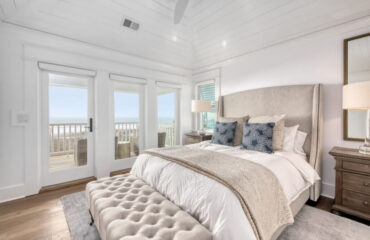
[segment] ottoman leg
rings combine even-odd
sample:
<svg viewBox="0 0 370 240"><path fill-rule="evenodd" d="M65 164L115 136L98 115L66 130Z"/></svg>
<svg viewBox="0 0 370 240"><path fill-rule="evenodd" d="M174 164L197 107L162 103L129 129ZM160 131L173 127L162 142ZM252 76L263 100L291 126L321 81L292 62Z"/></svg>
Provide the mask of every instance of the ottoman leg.
<svg viewBox="0 0 370 240"><path fill-rule="evenodd" d="M89 209L90 218L91 216L91 221L89 225L92 226L94 224L94 220L90 211Z"/></svg>

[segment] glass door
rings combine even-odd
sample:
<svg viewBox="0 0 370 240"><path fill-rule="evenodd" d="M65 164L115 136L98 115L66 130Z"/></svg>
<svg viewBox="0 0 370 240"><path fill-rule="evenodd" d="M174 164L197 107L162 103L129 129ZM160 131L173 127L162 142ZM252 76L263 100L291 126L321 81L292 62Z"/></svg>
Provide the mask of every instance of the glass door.
<svg viewBox="0 0 370 240"><path fill-rule="evenodd" d="M158 128L158 148L169 146L173 146L178 144L177 137L178 139L178 120L179 122L178 115L178 89L174 88L165 87L157 86L157 94Z"/></svg>
<svg viewBox="0 0 370 240"><path fill-rule="evenodd" d="M94 131L93 110L93 82L92 78L67 75L45 72L43 84L43 109L45 114L43 114L44 135L44 140L47 139L47 143L42 145L48 147L44 150L43 173L43 186L61 183L93 176L93 135Z"/></svg>
<svg viewBox="0 0 370 240"><path fill-rule="evenodd" d="M115 160L124 159L138 156L141 148L140 125L140 92L141 86L137 84L132 84L115 81L113 82L114 92L114 123L115 137L114 141L115 147Z"/></svg>
<svg viewBox="0 0 370 240"><path fill-rule="evenodd" d="M114 137L113 143L114 145L114 159L111 165L111 170L114 171L130 168L143 148L145 135L144 126L144 101L144 93L145 89L144 84L140 84L116 80L112 80L113 104L113 133L112 138Z"/></svg>

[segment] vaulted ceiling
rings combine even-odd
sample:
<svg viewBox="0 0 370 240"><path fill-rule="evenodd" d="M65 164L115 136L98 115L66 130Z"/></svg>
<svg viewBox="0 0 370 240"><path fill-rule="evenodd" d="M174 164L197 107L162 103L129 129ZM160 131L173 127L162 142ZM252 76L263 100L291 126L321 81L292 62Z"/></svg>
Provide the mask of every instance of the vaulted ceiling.
<svg viewBox="0 0 370 240"><path fill-rule="evenodd" d="M176 0L42 0L0 0L0 17L4 22L11 23L65 37L157 61L187 68L197 68L225 60L270 46L350 21L370 16L370 0L364 0L195 0L191 0L183 20L177 25L173 24L173 14ZM136 31L122 27L124 16L140 23L140 29Z"/></svg>

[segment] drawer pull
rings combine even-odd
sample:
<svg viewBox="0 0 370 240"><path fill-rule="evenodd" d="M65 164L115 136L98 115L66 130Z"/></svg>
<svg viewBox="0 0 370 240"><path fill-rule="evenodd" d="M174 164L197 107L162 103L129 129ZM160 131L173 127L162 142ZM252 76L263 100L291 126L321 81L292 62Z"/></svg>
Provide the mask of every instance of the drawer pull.
<svg viewBox="0 0 370 240"><path fill-rule="evenodd" d="M363 204L366 206L370 205L369 204L366 200Z"/></svg>
<svg viewBox="0 0 370 240"><path fill-rule="evenodd" d="M363 185L363 186L368 187L369 185L369 183L368 182L364 182Z"/></svg>

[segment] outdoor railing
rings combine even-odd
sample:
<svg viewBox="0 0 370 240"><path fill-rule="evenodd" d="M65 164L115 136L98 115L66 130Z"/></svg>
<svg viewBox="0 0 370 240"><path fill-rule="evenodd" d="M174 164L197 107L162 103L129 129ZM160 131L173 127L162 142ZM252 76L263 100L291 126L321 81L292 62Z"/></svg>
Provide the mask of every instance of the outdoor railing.
<svg viewBox="0 0 370 240"><path fill-rule="evenodd" d="M60 124L50 124L49 127L50 155L61 155L70 154L74 152L75 145L78 140L86 137L86 128L87 124L81 123L62 123Z"/></svg>
<svg viewBox="0 0 370 240"><path fill-rule="evenodd" d="M175 131L175 124L174 123L170 124L159 124L158 132L166 132L166 136L165 145L168 146L174 146L176 144Z"/></svg>
<svg viewBox="0 0 370 240"><path fill-rule="evenodd" d="M71 154L74 152L77 141L81 139L86 138L87 124L83 123L62 123L58 124L49 124L49 137L50 155L54 156L61 155ZM131 122L116 122L115 125L115 135L118 141L130 141L130 137L138 137L140 132L139 123ZM171 146L175 145L175 125L170 123L171 124L160 124L158 128L159 132L166 132L166 146Z"/></svg>

